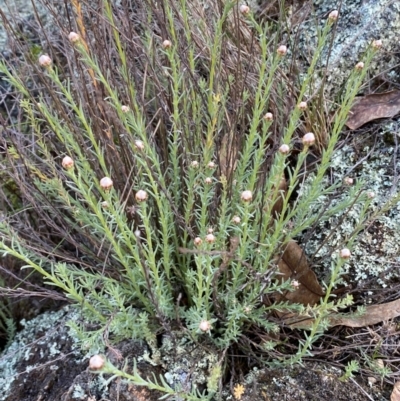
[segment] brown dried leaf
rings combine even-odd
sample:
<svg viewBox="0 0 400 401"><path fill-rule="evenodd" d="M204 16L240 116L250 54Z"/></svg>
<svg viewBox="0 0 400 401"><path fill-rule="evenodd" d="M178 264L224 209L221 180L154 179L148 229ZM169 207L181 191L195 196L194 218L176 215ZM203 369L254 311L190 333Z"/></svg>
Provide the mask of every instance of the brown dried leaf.
<svg viewBox="0 0 400 401"><path fill-rule="evenodd" d="M393 390L391 394L390 401L400 401L400 382L396 382L394 385Z"/></svg>
<svg viewBox="0 0 400 401"><path fill-rule="evenodd" d="M362 316L352 317L344 317L337 314L333 314L328 317L329 321L329 327L332 327L341 325L349 327L364 327L372 325L400 316L400 299L384 304L367 306L365 312ZM293 314L284 319L284 321L291 329L310 329L314 320L306 316L297 316ZM399 397L398 401L400 401Z"/></svg>
<svg viewBox="0 0 400 401"><path fill-rule="evenodd" d="M304 305L313 305L317 303L323 295L323 290L319 283L315 274L309 267L305 254L298 244L294 241L290 241L287 245L282 256L278 264L279 269L281 273L282 280L287 280L289 279L297 281L299 285L297 289L284 295L284 298L294 303L300 303Z"/></svg>
<svg viewBox="0 0 400 401"><path fill-rule="evenodd" d="M350 112L350 115L346 123L349 128L353 130L358 128L368 122L371 121L382 118L391 118L400 112L400 90L394 90L388 92L368 95L358 98L358 101L353 106Z"/></svg>
<svg viewBox="0 0 400 401"><path fill-rule="evenodd" d="M392 319L400 315L400 299L387 303L377 305L373 305L366 307L366 312L362 316L354 317L346 317L336 319L333 317L331 318L332 326L342 325L350 327L363 327L376 324L386 320Z"/></svg>

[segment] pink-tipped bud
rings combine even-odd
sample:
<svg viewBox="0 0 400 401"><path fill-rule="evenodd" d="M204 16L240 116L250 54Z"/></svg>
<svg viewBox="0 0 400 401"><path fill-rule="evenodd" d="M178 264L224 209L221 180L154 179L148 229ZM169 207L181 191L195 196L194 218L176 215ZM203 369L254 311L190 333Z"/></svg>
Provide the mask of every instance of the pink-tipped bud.
<svg viewBox="0 0 400 401"><path fill-rule="evenodd" d="M344 183L349 186L353 185L354 181L353 178L349 177L345 177L344 179Z"/></svg>
<svg viewBox="0 0 400 401"><path fill-rule="evenodd" d="M103 190L107 191L111 189L113 185L113 181L108 177L103 177L100 181L100 185Z"/></svg>
<svg viewBox="0 0 400 401"><path fill-rule="evenodd" d="M206 320L202 320L199 325L199 329L204 332L208 332L212 327L210 322Z"/></svg>
<svg viewBox="0 0 400 401"><path fill-rule="evenodd" d="M51 58L47 55L41 55L38 60L40 65L44 67L49 67L52 63L52 62Z"/></svg>
<svg viewBox="0 0 400 401"><path fill-rule="evenodd" d="M383 43L382 44L382 40L374 40L372 43L372 47L377 50L381 48Z"/></svg>
<svg viewBox="0 0 400 401"><path fill-rule="evenodd" d="M375 193L373 191L369 191L367 194L367 196L370 200L371 199L375 198Z"/></svg>
<svg viewBox="0 0 400 401"><path fill-rule="evenodd" d="M328 17L329 21L333 22L337 21L339 14L338 10L335 10L331 11Z"/></svg>
<svg viewBox="0 0 400 401"><path fill-rule="evenodd" d="M70 32L68 36L68 38L71 43L75 43L79 41L80 39L80 35L75 32Z"/></svg>
<svg viewBox="0 0 400 401"><path fill-rule="evenodd" d="M191 162L191 167L194 168L198 168L199 166L199 165L198 161L195 160Z"/></svg>
<svg viewBox="0 0 400 401"><path fill-rule="evenodd" d="M145 146L143 142L144 141L139 140L135 140L134 145L135 143L135 148L138 150L144 150Z"/></svg>
<svg viewBox="0 0 400 401"><path fill-rule="evenodd" d="M100 370L105 366L105 362L106 362L103 356L99 355L95 355L91 357L89 363L89 368L92 370Z"/></svg>
<svg viewBox="0 0 400 401"><path fill-rule="evenodd" d="M305 134L302 139L302 142L304 146L310 146L314 144L315 142L315 136L314 134L310 132Z"/></svg>
<svg viewBox="0 0 400 401"><path fill-rule="evenodd" d="M69 170L73 168L74 166L74 162L72 158L68 156L65 156L62 161L62 165L64 169Z"/></svg>
<svg viewBox="0 0 400 401"><path fill-rule="evenodd" d="M339 256L344 259L349 259L351 257L351 253L349 249L345 248L343 249L341 249L339 253Z"/></svg>
<svg viewBox="0 0 400 401"><path fill-rule="evenodd" d="M241 196L241 200L245 202L249 202L251 201L253 196L251 191L250 190L246 190L242 192Z"/></svg>
<svg viewBox="0 0 400 401"><path fill-rule="evenodd" d="M297 107L298 107L298 109L302 111L306 110L308 106L307 103L308 102L303 101L299 103Z"/></svg>
<svg viewBox="0 0 400 401"><path fill-rule="evenodd" d="M164 49L168 49L172 47L172 42L169 40L164 40L162 44L162 45Z"/></svg>
<svg viewBox="0 0 400 401"><path fill-rule="evenodd" d="M300 286L300 282L296 280L292 280L291 282L291 286L296 289L298 289Z"/></svg>
<svg viewBox="0 0 400 401"><path fill-rule="evenodd" d="M208 168L213 169L217 166L216 165L215 162L211 161L207 164L207 166Z"/></svg>
<svg viewBox="0 0 400 401"><path fill-rule="evenodd" d="M129 112L130 108L128 107L130 106L124 105L121 106L121 110L124 114L125 113Z"/></svg>
<svg viewBox="0 0 400 401"><path fill-rule="evenodd" d="M360 71L361 70L364 68L364 63L362 62L358 62L355 67L355 69Z"/></svg>
<svg viewBox="0 0 400 401"><path fill-rule="evenodd" d="M243 3L240 7L240 12L244 15L248 15L250 12L250 7L248 5L244 4Z"/></svg>
<svg viewBox="0 0 400 401"><path fill-rule="evenodd" d="M208 185L212 184L212 178L210 177L206 177L205 179L205 183Z"/></svg>
<svg viewBox="0 0 400 401"><path fill-rule="evenodd" d="M212 244L210 243L214 243L216 239L214 235L212 233L208 233L210 234L207 234L205 238L206 242Z"/></svg>
<svg viewBox="0 0 400 401"><path fill-rule="evenodd" d="M139 190L135 195L135 197L136 201L141 202L143 202L147 200L148 196L147 192L143 190Z"/></svg>
<svg viewBox="0 0 400 401"><path fill-rule="evenodd" d="M290 149L290 147L286 144L282 144L279 149L279 151L281 154L285 154L285 155L289 153Z"/></svg>
<svg viewBox="0 0 400 401"><path fill-rule="evenodd" d="M263 119L264 117L264 120L269 121L273 121L273 114L269 112L268 112L264 115Z"/></svg>
<svg viewBox="0 0 400 401"><path fill-rule="evenodd" d="M280 45L277 50L277 54L280 56L282 56L286 55L287 51L287 47L284 45Z"/></svg>
<svg viewBox="0 0 400 401"><path fill-rule="evenodd" d="M194 242L195 246L200 246L202 243L202 239L200 237L196 237L193 242Z"/></svg>
<svg viewBox="0 0 400 401"><path fill-rule="evenodd" d="M233 216L232 221L234 224L240 224L241 220L239 216Z"/></svg>

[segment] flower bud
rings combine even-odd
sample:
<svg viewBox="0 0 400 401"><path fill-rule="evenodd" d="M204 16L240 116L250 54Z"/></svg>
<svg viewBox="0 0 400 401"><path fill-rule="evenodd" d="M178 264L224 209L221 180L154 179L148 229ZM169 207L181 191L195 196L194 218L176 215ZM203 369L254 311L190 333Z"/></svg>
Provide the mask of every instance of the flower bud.
<svg viewBox="0 0 400 401"><path fill-rule="evenodd" d="M91 357L89 363L89 368L92 370L101 370L105 365L105 360L103 356L99 355L95 355Z"/></svg>
<svg viewBox="0 0 400 401"><path fill-rule="evenodd" d="M80 35L75 32L70 32L68 36L68 38L71 43L75 43L79 41L80 39Z"/></svg>
<svg viewBox="0 0 400 401"><path fill-rule="evenodd" d="M239 216L233 216L232 221L234 224L240 224L241 220Z"/></svg>
<svg viewBox="0 0 400 401"><path fill-rule="evenodd" d="M360 71L361 70L364 68L364 63L362 62L358 62L355 67L355 69Z"/></svg>
<svg viewBox="0 0 400 401"><path fill-rule="evenodd" d="M282 56L286 55L287 51L287 47L284 45L280 45L282 46L279 46L277 50L277 54L280 56Z"/></svg>
<svg viewBox="0 0 400 401"><path fill-rule="evenodd" d="M208 233L213 233L214 231L215 230L211 227L210 226L207 230Z"/></svg>
<svg viewBox="0 0 400 401"><path fill-rule="evenodd" d="M198 161L195 160L191 162L191 167L194 168L198 168L199 166L199 165Z"/></svg>
<svg viewBox="0 0 400 401"><path fill-rule="evenodd" d="M144 146L145 148L143 141L139 140L136 140L135 143L135 148L138 150L144 150Z"/></svg>
<svg viewBox="0 0 400 401"><path fill-rule="evenodd" d="M146 201L148 197L147 192L143 190L139 190L136 194L135 197L136 201L141 202L142 202Z"/></svg>
<svg viewBox="0 0 400 401"><path fill-rule="evenodd" d="M240 12L244 15L248 15L250 11L250 9L248 5L244 4L243 3L240 7Z"/></svg>
<svg viewBox="0 0 400 401"><path fill-rule="evenodd" d="M206 177L205 179L205 183L209 185L212 184L212 178L210 177Z"/></svg>
<svg viewBox="0 0 400 401"><path fill-rule="evenodd" d="M302 141L303 145L306 146L310 146L314 144L315 142L315 135L312 133L307 133L303 136Z"/></svg>
<svg viewBox="0 0 400 401"><path fill-rule="evenodd" d="M170 40L164 40L162 44L162 45L164 49L168 49L172 47L172 44Z"/></svg>
<svg viewBox="0 0 400 401"><path fill-rule="evenodd" d="M291 282L291 286L296 289L298 289L300 287L300 283L296 280L292 280Z"/></svg>
<svg viewBox="0 0 400 401"><path fill-rule="evenodd" d="M349 249L345 248L339 251L341 252L339 254L341 258L345 259L349 259L351 255L351 253Z"/></svg>
<svg viewBox="0 0 400 401"><path fill-rule="evenodd" d="M41 55L38 60L40 65L44 67L49 67L52 63L52 62L51 58L47 55Z"/></svg>
<svg viewBox="0 0 400 401"><path fill-rule="evenodd" d="M367 194L367 196L370 200L371 199L375 198L375 193L373 191L369 191Z"/></svg>
<svg viewBox="0 0 400 401"><path fill-rule="evenodd" d="M209 168L212 169L216 167L216 166L215 162L211 161L207 164L208 169Z"/></svg>
<svg viewBox="0 0 400 401"><path fill-rule="evenodd" d="M202 243L202 239L200 237L196 237L193 242L195 242L193 243L197 246L200 246Z"/></svg>
<svg viewBox="0 0 400 401"><path fill-rule="evenodd" d="M210 322L206 320L202 320L199 325L199 329L204 332L205 332L209 331L212 327Z"/></svg>
<svg viewBox="0 0 400 401"><path fill-rule="evenodd" d="M100 181L100 185L103 190L107 191L111 189L113 185L113 181L108 177L103 177Z"/></svg>
<svg viewBox="0 0 400 401"><path fill-rule="evenodd" d="M334 22L337 21L339 14L338 10L334 10L332 11L331 11L328 17L328 18L330 22Z"/></svg>
<svg viewBox="0 0 400 401"><path fill-rule="evenodd" d="M252 196L253 196L251 191L250 190L246 190L242 192L241 196L241 200L245 202L250 202L252 200Z"/></svg>
<svg viewBox="0 0 400 401"><path fill-rule="evenodd" d="M69 170L73 168L74 166L74 162L72 158L68 156L65 156L62 161L62 165L64 169Z"/></svg>
<svg viewBox="0 0 400 401"><path fill-rule="evenodd" d="M382 40L374 40L372 43L372 47L377 50L381 48L382 46Z"/></svg>
<svg viewBox="0 0 400 401"><path fill-rule="evenodd" d="M297 107L298 107L298 109L302 111L306 110L308 106L307 103L308 102L303 101L299 103Z"/></svg>
<svg viewBox="0 0 400 401"><path fill-rule="evenodd" d="M123 105L121 106L121 110L124 114L125 113L129 112L130 108L129 110L129 106Z"/></svg>
<svg viewBox="0 0 400 401"><path fill-rule="evenodd" d="M353 178L349 177L345 177L344 179L344 183L349 186L353 185L354 181Z"/></svg>
<svg viewBox="0 0 400 401"><path fill-rule="evenodd" d="M282 144L279 149L279 152L282 154L288 154L290 150L289 146L286 144Z"/></svg>
<svg viewBox="0 0 400 401"><path fill-rule="evenodd" d="M106 209L110 206L109 205L107 201L105 201L101 202L101 204L102 208Z"/></svg>
<svg viewBox="0 0 400 401"><path fill-rule="evenodd" d="M205 238L206 242L212 244L210 243L214 243L216 238L215 237L212 233L208 233L210 234L207 234Z"/></svg>
<svg viewBox="0 0 400 401"><path fill-rule="evenodd" d="M269 112L268 112L264 115L263 119L264 117L264 120L269 121L273 121L273 114Z"/></svg>

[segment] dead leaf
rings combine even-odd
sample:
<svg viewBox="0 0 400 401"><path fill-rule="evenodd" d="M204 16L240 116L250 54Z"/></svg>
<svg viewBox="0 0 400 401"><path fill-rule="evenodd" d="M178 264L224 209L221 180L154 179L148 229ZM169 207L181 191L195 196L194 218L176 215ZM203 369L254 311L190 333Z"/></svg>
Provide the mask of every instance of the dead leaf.
<svg viewBox="0 0 400 401"><path fill-rule="evenodd" d="M366 312L362 316L354 317L345 317L336 319L332 318L331 319L332 324L331 327L342 325L350 327L363 327L373 325L381 322L385 320L389 320L394 318L400 315L400 299L384 304L366 306Z"/></svg>
<svg viewBox="0 0 400 401"><path fill-rule="evenodd" d="M374 325L383 321L389 320L394 318L400 316L400 299L384 304L367 306L365 313L361 316L353 316L344 317L339 314L332 314L327 317L329 327L333 327L341 325L354 328L364 327ZM310 329L313 323L313 319L308 316L302 316L291 314L284 318L284 323L292 329ZM397 401L400 401L399 397Z"/></svg>
<svg viewBox="0 0 400 401"><path fill-rule="evenodd" d="M293 291L285 294L284 298L294 303L300 303L304 305L313 305L317 303L324 294L323 290L319 283L315 274L309 267L305 254L298 244L294 241L290 241L286 246L282 256L278 263L279 270L281 273L282 281L290 279L298 282L299 286Z"/></svg>
<svg viewBox="0 0 400 401"><path fill-rule="evenodd" d="M360 96L351 109L349 118L345 124L352 130L356 129L370 121L382 118L391 118L400 112L400 90L394 90L388 92L376 94L372 94L361 97Z"/></svg>
<svg viewBox="0 0 400 401"><path fill-rule="evenodd" d="M391 394L390 401L400 401L400 382L396 382L394 385L394 386L393 390Z"/></svg>

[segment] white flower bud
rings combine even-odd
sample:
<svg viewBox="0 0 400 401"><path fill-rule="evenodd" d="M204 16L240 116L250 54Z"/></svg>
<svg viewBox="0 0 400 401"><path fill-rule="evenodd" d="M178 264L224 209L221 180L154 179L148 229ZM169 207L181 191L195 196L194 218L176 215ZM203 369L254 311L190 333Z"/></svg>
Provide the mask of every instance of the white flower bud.
<svg viewBox="0 0 400 401"><path fill-rule="evenodd" d="M250 11L250 9L248 5L244 4L243 3L240 7L240 12L244 15L248 15Z"/></svg>
<svg viewBox="0 0 400 401"><path fill-rule="evenodd" d="M370 200L371 199L375 198L375 193L373 191L369 191L367 194L367 196Z"/></svg>
<svg viewBox="0 0 400 401"><path fill-rule="evenodd" d="M239 216L233 216L232 221L234 224L240 224L241 220Z"/></svg>
<svg viewBox="0 0 400 401"><path fill-rule="evenodd" d="M372 47L377 50L381 48L383 43L382 44L382 40L374 40L372 43Z"/></svg>
<svg viewBox="0 0 400 401"><path fill-rule="evenodd" d="M79 41L80 39L80 35L75 32L70 32L68 36L68 38L71 43L75 43Z"/></svg>
<svg viewBox="0 0 400 401"><path fill-rule="evenodd" d="M197 246L200 246L202 243L202 239L200 237L196 237L193 242L195 242L193 243Z"/></svg>
<svg viewBox="0 0 400 401"><path fill-rule="evenodd" d="M331 11L328 17L328 19L332 22L333 22L337 21L339 14L338 10L334 10L332 11Z"/></svg>
<svg viewBox="0 0 400 401"><path fill-rule="evenodd" d="M103 356L99 355L95 355L91 357L89 363L89 368L92 370L101 370L105 365L105 360Z"/></svg>
<svg viewBox="0 0 400 401"><path fill-rule="evenodd" d="M349 259L351 255L351 253L349 249L345 248L339 251L341 252L339 254L341 258L345 259Z"/></svg>
<svg viewBox="0 0 400 401"><path fill-rule="evenodd" d="M214 235L212 233L208 233L210 234L207 234L205 238L206 242L212 244L210 243L214 243L216 239Z"/></svg>
<svg viewBox="0 0 400 401"><path fill-rule="evenodd" d="M74 162L72 158L68 156L65 156L62 161L62 165L64 169L69 170L73 168L74 166Z"/></svg>
<svg viewBox="0 0 400 401"><path fill-rule="evenodd" d="M130 108L129 110L129 106L125 105L123 105L121 106L121 110L124 114L125 113L129 112Z"/></svg>
<svg viewBox="0 0 400 401"><path fill-rule="evenodd" d="M282 46L279 46L277 50L277 54L280 56L282 56L286 55L287 51L287 47L284 45L280 45Z"/></svg>
<svg viewBox="0 0 400 401"><path fill-rule="evenodd" d="M144 141L139 140L135 140L135 148L138 150L144 150L145 146L143 142Z"/></svg>
<svg viewBox="0 0 400 401"><path fill-rule="evenodd" d="M360 71L361 70L364 68L364 63L362 62L358 62L355 67L355 69Z"/></svg>
<svg viewBox="0 0 400 401"><path fill-rule="evenodd" d="M209 185L212 184L212 178L210 177L206 177L205 179L205 183Z"/></svg>
<svg viewBox="0 0 400 401"><path fill-rule="evenodd" d="M146 201L148 197L147 192L143 190L139 190L136 194L135 197L136 201L141 202L142 202Z"/></svg>
<svg viewBox="0 0 400 401"><path fill-rule="evenodd" d="M212 161L210 161L207 165L208 168L212 169L216 167L216 164Z"/></svg>
<svg viewBox="0 0 400 401"><path fill-rule="evenodd" d="M164 49L168 49L172 47L172 44L170 40L164 40L162 44L162 45Z"/></svg>
<svg viewBox="0 0 400 401"><path fill-rule="evenodd" d="M204 332L206 332L210 330L211 330L212 327L210 322L206 320L202 320L199 325L199 329Z"/></svg>
<svg viewBox="0 0 400 401"><path fill-rule="evenodd" d="M315 136L314 134L310 132L305 134L302 139L302 142L304 146L310 146L314 144L315 142Z"/></svg>
<svg viewBox="0 0 400 401"><path fill-rule="evenodd" d="M242 192L241 196L241 200L245 202L249 202L251 201L253 196L251 191L250 190L246 190Z"/></svg>
<svg viewBox="0 0 400 401"><path fill-rule="evenodd" d="M103 177L100 181L100 185L103 190L107 191L111 189L113 185L113 181L108 177Z"/></svg>
<svg viewBox="0 0 400 401"><path fill-rule="evenodd" d="M269 121L273 121L273 114L271 112L267 112L264 116L264 118L263 116L264 120Z"/></svg>
<svg viewBox="0 0 400 401"><path fill-rule="evenodd" d="M191 162L191 167L194 168L198 168L199 164L198 161L195 160Z"/></svg>
<svg viewBox="0 0 400 401"><path fill-rule="evenodd" d="M354 181L353 178L349 177L345 177L344 179L344 183L349 186L353 185Z"/></svg>
<svg viewBox="0 0 400 401"><path fill-rule="evenodd" d="M290 150L289 146L286 144L282 144L279 149L279 152L282 154L288 154Z"/></svg>
<svg viewBox="0 0 400 401"><path fill-rule="evenodd" d="M107 201L105 201L101 202L101 204L102 208L106 209L110 206L109 205Z"/></svg>
<svg viewBox="0 0 400 401"><path fill-rule="evenodd" d="M49 67L52 63L52 62L51 58L47 55L41 55L38 60L40 65L44 67Z"/></svg>
<svg viewBox="0 0 400 401"><path fill-rule="evenodd" d="M299 103L297 107L298 107L298 109L302 111L306 110L308 106L307 103L308 102L303 101Z"/></svg>

